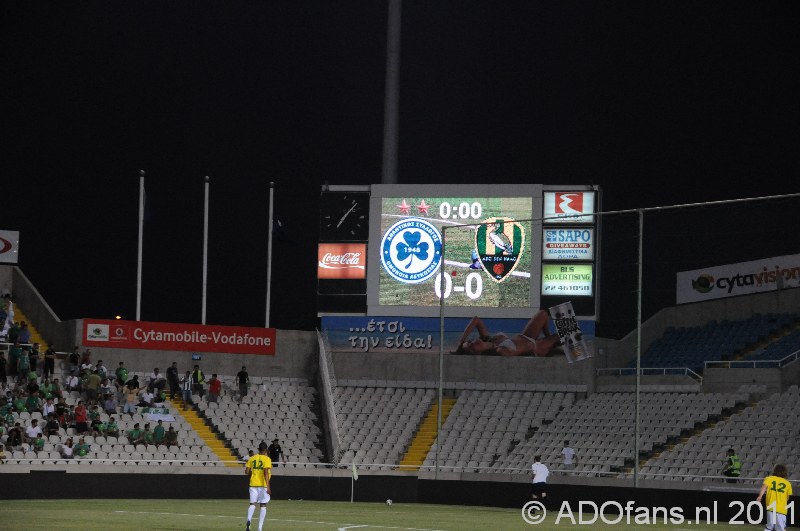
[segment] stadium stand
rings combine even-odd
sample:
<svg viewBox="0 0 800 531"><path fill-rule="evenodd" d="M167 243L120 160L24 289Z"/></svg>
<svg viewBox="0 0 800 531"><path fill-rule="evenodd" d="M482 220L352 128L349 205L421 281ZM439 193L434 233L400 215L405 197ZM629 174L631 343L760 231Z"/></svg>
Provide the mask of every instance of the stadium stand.
<svg viewBox="0 0 800 531"><path fill-rule="evenodd" d="M223 392L218 402L209 403L199 397L193 397L198 409L242 459L262 441L280 440L289 466L297 468L314 468L324 461L324 447L316 407L316 389L310 386L306 380L295 378L281 378L251 377L251 388L240 404L238 400L238 390L234 384L235 376L220 375L223 385Z"/></svg>
<svg viewBox="0 0 800 531"><path fill-rule="evenodd" d="M736 353L754 345L796 321L796 316L792 314L755 314L749 319L737 321L720 321L712 320L700 327L668 327L660 338L650 345L641 360L642 367L687 367L697 371L703 369L705 361L718 361L732 359ZM635 359L627 366L635 368Z"/></svg>

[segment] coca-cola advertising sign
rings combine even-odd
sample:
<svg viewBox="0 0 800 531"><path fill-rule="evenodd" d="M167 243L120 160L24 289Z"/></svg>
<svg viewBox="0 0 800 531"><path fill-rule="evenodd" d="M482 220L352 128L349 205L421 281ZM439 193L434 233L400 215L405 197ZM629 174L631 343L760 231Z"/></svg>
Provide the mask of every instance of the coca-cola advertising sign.
<svg viewBox="0 0 800 531"><path fill-rule="evenodd" d="M318 249L318 279L366 279L366 243L320 243Z"/></svg>

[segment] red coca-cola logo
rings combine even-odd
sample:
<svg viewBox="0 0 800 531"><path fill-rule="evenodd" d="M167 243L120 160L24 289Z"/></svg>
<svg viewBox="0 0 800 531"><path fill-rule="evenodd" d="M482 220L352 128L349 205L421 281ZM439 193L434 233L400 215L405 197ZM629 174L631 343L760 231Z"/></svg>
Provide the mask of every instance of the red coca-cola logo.
<svg viewBox="0 0 800 531"><path fill-rule="evenodd" d="M349 253L340 254L326 253L321 260L323 265L361 265L361 257L362 253L358 252L347 252Z"/></svg>

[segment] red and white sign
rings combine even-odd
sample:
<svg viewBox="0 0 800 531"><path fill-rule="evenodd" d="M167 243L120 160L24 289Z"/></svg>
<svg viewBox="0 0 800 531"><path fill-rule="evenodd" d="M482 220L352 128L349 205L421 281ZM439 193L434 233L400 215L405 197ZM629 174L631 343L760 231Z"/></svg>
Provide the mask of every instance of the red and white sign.
<svg viewBox="0 0 800 531"><path fill-rule="evenodd" d="M366 243L321 243L318 248L318 279L366 279Z"/></svg>
<svg viewBox="0 0 800 531"><path fill-rule="evenodd" d="M18 263L19 233L18 231L12 231L0 230L0 263Z"/></svg>
<svg viewBox="0 0 800 531"><path fill-rule="evenodd" d="M594 205L594 191L570 191L566 192L544 192L544 223L593 223Z"/></svg>
<svg viewBox="0 0 800 531"><path fill-rule="evenodd" d="M89 347L208 352L236 354L250 354L275 355L276 330L272 328L261 328L132 321L93 319L83 319L83 345Z"/></svg>

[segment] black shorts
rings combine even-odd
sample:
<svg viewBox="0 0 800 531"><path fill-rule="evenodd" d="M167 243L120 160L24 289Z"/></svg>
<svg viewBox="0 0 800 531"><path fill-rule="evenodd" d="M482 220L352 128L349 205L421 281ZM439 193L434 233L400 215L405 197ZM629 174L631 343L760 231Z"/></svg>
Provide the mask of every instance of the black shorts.
<svg viewBox="0 0 800 531"><path fill-rule="evenodd" d="M536 483L532 483L532 494L537 496L545 492L546 490L546 482L540 482Z"/></svg>

